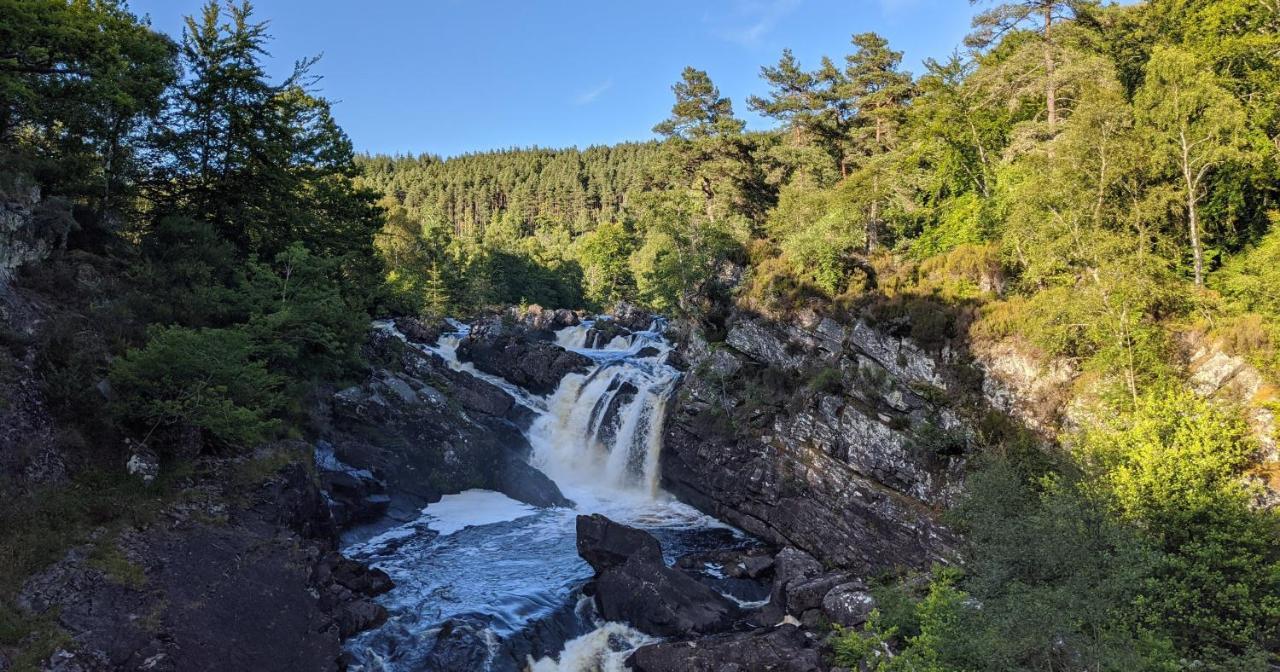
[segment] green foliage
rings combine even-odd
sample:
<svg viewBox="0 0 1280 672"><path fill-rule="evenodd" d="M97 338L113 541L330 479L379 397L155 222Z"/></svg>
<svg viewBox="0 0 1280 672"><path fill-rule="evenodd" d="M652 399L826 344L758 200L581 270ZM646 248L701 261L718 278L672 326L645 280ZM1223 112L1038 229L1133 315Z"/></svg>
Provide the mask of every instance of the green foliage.
<svg viewBox="0 0 1280 672"><path fill-rule="evenodd" d="M1253 493L1240 477L1256 458L1256 449L1241 420L1186 392L1162 392L1144 396L1133 415L1083 435L1078 448L1099 475L1097 487L1108 494L1120 515L1145 529L1165 553L1139 605L1150 623L1171 635L1180 648L1211 664L1256 655L1280 635L1280 561L1273 546L1280 523L1273 511L1253 509Z"/></svg>
<svg viewBox="0 0 1280 672"><path fill-rule="evenodd" d="M197 429L217 444L240 447L247 447L272 435L280 424L270 416L281 406L280 377L269 372L265 363L256 357L250 336L240 329L194 329L170 327L153 329L146 347L131 350L111 366L110 379L118 399L113 405L114 412L126 426L133 428L145 439L157 430Z"/></svg>
<svg viewBox="0 0 1280 672"><path fill-rule="evenodd" d="M617 222L606 222L597 227L594 231L584 234L575 241L575 256L583 268L585 297L595 305L610 306L633 295L634 283L628 263L635 241L624 225Z"/></svg>

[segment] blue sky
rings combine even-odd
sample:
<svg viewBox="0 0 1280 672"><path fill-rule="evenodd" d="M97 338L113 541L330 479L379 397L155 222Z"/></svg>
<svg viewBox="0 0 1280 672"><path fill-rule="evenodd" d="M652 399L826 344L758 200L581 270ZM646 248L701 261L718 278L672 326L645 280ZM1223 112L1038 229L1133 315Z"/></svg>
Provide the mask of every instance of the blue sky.
<svg viewBox="0 0 1280 672"><path fill-rule="evenodd" d="M523 0L256 0L257 16L271 21L272 72L284 72L298 58L320 54L321 93L335 101L335 115L360 151L453 155L469 151L535 145L547 147L582 146L652 138L651 127L666 116L672 101L670 87L686 64L706 70L752 128L767 128L769 123L746 110L745 97L766 90L758 75L760 66L775 63L784 47L791 47L805 67L815 67L823 54L843 58L853 32L876 31L887 37L894 48L905 52L904 65L918 73L925 57L943 58L959 46L975 10L966 0ZM130 0L133 12L150 16L155 28L179 36L184 15L197 12L203 0Z"/></svg>

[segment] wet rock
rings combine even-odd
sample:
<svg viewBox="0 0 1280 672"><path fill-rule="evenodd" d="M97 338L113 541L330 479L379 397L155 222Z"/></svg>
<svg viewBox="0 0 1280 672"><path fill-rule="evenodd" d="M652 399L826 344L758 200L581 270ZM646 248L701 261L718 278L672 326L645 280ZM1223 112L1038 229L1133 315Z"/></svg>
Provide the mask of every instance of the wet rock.
<svg viewBox="0 0 1280 672"><path fill-rule="evenodd" d="M487 669L493 656L490 646L486 623L479 619L469 619L464 617L449 620L441 627L433 647L426 659L423 669L439 672L471 672Z"/></svg>
<svg viewBox="0 0 1280 672"><path fill-rule="evenodd" d="M647 634L664 637L712 634L728 630L739 616L737 607L717 592L684 573L661 564L633 558L620 565L611 567L596 575L593 585L595 604L600 615L607 620L624 622Z"/></svg>
<svg viewBox="0 0 1280 672"><path fill-rule="evenodd" d="M646 346L637 351L636 356L638 358L649 358L654 357L660 354L660 352L657 348L650 346Z"/></svg>
<svg viewBox="0 0 1280 672"><path fill-rule="evenodd" d="M585 336L586 347L599 349L605 348L615 339L620 337L626 338L631 336L631 331L610 319L600 319L588 330Z"/></svg>
<svg viewBox="0 0 1280 672"><path fill-rule="evenodd" d="M555 482L543 473L530 465L521 457L509 454L497 476L494 485L496 490L514 499L540 508L555 507L574 507L573 501L565 497Z"/></svg>
<svg viewBox="0 0 1280 672"><path fill-rule="evenodd" d="M453 329L446 323L442 321L427 322L414 317L399 317L394 320L394 324L397 330L409 340L413 342L429 345L437 345L440 334L449 332Z"/></svg>
<svg viewBox="0 0 1280 672"><path fill-rule="evenodd" d="M366 597L374 597L387 592L394 587L394 583L384 571L347 558L338 553L334 552L327 555L317 569L319 580L323 582L327 579L353 592Z"/></svg>
<svg viewBox="0 0 1280 672"><path fill-rule="evenodd" d="M600 514L578 515L576 522L577 546L578 554L598 572L621 565L633 557L644 563L663 563L660 542L649 533L615 522Z"/></svg>
<svg viewBox="0 0 1280 672"><path fill-rule="evenodd" d="M628 658L627 665L635 672L814 672L824 669L817 640L791 624L745 633L726 634L689 641L652 644L640 648Z"/></svg>
<svg viewBox="0 0 1280 672"><path fill-rule="evenodd" d="M611 312L612 321L624 328L631 331L647 331L654 321L653 314L627 302L618 302Z"/></svg>
<svg viewBox="0 0 1280 672"><path fill-rule="evenodd" d="M573 311L566 309L549 309L533 304L528 307L520 318L521 322L531 329L538 331L555 331L580 324L580 317Z"/></svg>
<svg viewBox="0 0 1280 672"><path fill-rule="evenodd" d="M340 636L346 638L363 631L377 627L385 623L388 617L388 613L384 607L365 599L358 599L343 606L339 612L337 618Z"/></svg>
<svg viewBox="0 0 1280 672"><path fill-rule="evenodd" d="M598 613L607 620L624 622L644 633L664 637L721 632L729 628L739 616L736 606L720 594L681 571L665 566L659 542L650 534L612 521L599 514L577 517L578 553L596 569L596 575L589 587Z"/></svg>
<svg viewBox="0 0 1280 672"><path fill-rule="evenodd" d="M535 394L549 394L555 391L563 377L571 373L586 372L593 361L581 354L567 351L547 342L531 341L516 334L509 333L494 335L474 333L461 341L457 350L459 359L474 364L480 371L499 376Z"/></svg>
<svg viewBox="0 0 1280 672"><path fill-rule="evenodd" d="M773 575L775 565L774 554L766 547L752 547L744 549L730 549L696 553L683 556L678 559L675 566L682 569L701 571L708 565L718 567L720 572L727 577L737 579L765 579Z"/></svg>
<svg viewBox="0 0 1280 672"><path fill-rule="evenodd" d="M603 396L599 401L609 401L599 419L597 436L604 445L613 445L618 432L622 425L623 420L620 411L635 398L639 391L635 385L627 381L619 382L616 378L609 388L610 396ZM593 410L593 415L598 415L599 407Z"/></svg>

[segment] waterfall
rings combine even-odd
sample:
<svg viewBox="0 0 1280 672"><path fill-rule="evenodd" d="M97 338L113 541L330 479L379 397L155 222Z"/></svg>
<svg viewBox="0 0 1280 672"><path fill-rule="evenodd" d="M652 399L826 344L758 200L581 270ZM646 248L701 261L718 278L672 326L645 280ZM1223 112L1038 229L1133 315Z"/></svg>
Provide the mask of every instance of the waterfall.
<svg viewBox="0 0 1280 672"><path fill-rule="evenodd" d="M650 496L658 495L658 464L665 407L676 386L680 373L663 361L671 346L660 335L661 324L656 322L650 330L612 338L603 348L589 347L588 339L599 334L591 321L559 331L556 342L567 349L586 355L596 361L598 367L586 374L569 374L547 401L547 412L538 418L528 432L534 450L532 462L560 484L574 488L604 488L615 493L619 491Z"/></svg>
<svg viewBox="0 0 1280 672"><path fill-rule="evenodd" d="M440 356L451 369L472 375L507 391L520 404L533 411L534 420L525 433L533 450L529 460L555 482L576 507L539 509L516 502L497 492L474 490L448 496L424 509L421 517L343 550L388 572L398 587L377 599L391 614L387 624L348 641L354 672L403 672L438 669L431 658L444 624L454 623L451 648L483 652L487 660L476 669L493 671L613 672L621 669L630 650L653 640L625 626L598 619L590 601L578 591L592 570L576 553L576 515L595 512L654 533L672 555L742 543L745 537L669 496L659 488L659 460L665 411L681 374L666 362L671 347L662 336L664 322L656 319L647 330L603 339L613 329L598 329L596 320L557 331L555 344L590 358L594 364L586 372L567 375L553 393L542 397L458 360L456 349L470 328L458 322L433 347L409 341L387 320L374 326L405 341L406 346ZM559 622L564 640L540 640L528 632L545 622Z"/></svg>

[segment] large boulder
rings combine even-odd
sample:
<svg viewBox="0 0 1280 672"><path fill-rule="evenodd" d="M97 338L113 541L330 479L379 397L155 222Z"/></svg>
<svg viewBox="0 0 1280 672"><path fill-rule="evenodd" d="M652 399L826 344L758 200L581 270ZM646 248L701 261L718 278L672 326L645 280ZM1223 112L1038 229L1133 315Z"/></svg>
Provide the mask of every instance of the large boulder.
<svg viewBox="0 0 1280 672"><path fill-rule="evenodd" d="M655 319L653 314L627 302L618 302L611 312L612 321L621 326L631 331L647 331Z"/></svg>
<svg viewBox="0 0 1280 672"><path fill-rule="evenodd" d="M377 366L363 383L336 392L328 406L326 440L335 463L322 465L324 478L330 485L340 523L346 526L384 516L403 521L417 518L422 507L447 494L473 488L493 489L537 507L571 505L551 480L527 463L531 448L520 430L531 420L531 412L502 389L467 373L452 370L440 356L383 330L374 329L365 353Z"/></svg>
<svg viewBox="0 0 1280 672"><path fill-rule="evenodd" d="M576 312L566 309L554 309L544 308L536 304L527 307L523 314L519 316L521 323L533 330L542 331L555 331L567 327L575 326L581 323L580 317Z"/></svg>
<svg viewBox="0 0 1280 672"><path fill-rule="evenodd" d="M792 625L782 626L745 633L726 634L689 641L649 644L638 649L627 659L627 665L635 672L814 672L824 669L817 639Z"/></svg>
<svg viewBox="0 0 1280 672"><path fill-rule="evenodd" d="M633 557L642 562L651 563L663 563L663 558L660 544L656 538L646 532L615 522L600 514L578 515L576 522L577 548L579 555L591 565L595 571L600 572L623 564Z"/></svg>
<svg viewBox="0 0 1280 672"><path fill-rule="evenodd" d="M518 331L484 330L477 329L459 343L457 353L460 361L469 362L483 372L498 376L535 394L545 395L554 392L566 374L586 372L593 363L591 359L581 354L564 350L552 343L538 340L531 340Z"/></svg>
<svg viewBox="0 0 1280 672"><path fill-rule="evenodd" d="M682 637L712 634L727 631L740 615L737 607L725 597L686 574L660 563L647 562L633 557L622 565L609 568L597 575L593 586L595 603L598 613L607 620L624 622L646 634L662 637Z"/></svg>
<svg viewBox="0 0 1280 672"><path fill-rule="evenodd" d="M597 514L590 516L578 516L577 523L579 553L597 572L587 591L593 595L597 611L605 620L625 622L643 633L663 637L705 635L728 630L740 616L738 608L725 597L686 574L665 565L658 540L645 532L615 522Z"/></svg>
<svg viewBox="0 0 1280 672"><path fill-rule="evenodd" d="M394 320L395 328L410 341L428 345L436 345L441 334L451 331L451 327L445 322L441 320L429 321L411 317L399 317Z"/></svg>

